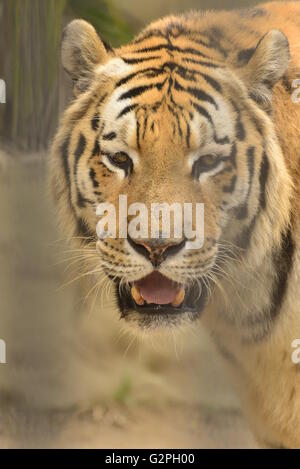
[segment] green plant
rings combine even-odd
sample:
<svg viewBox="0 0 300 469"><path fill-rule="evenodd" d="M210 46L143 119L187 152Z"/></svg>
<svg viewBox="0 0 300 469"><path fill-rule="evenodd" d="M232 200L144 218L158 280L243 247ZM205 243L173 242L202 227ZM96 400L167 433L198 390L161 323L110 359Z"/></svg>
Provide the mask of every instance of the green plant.
<svg viewBox="0 0 300 469"><path fill-rule="evenodd" d="M122 18L120 13L116 8L112 0L68 0L68 6L72 16L83 18L91 23L102 37L116 47L125 42L127 42L131 39L133 34L132 27Z"/></svg>

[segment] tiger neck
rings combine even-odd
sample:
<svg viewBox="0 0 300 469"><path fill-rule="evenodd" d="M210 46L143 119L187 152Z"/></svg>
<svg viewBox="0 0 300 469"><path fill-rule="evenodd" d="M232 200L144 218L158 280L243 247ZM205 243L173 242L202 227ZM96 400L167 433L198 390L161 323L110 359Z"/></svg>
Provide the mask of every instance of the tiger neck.
<svg viewBox="0 0 300 469"><path fill-rule="evenodd" d="M244 243L243 250L238 261L232 261L229 267L223 267L224 275L220 277L219 286L215 287L209 307L212 312L211 327L217 322L225 324L229 329L233 329L242 342L251 343L256 343L265 339L271 331L272 327L280 312L287 293L288 279L292 268L295 245L293 238L292 202L293 190L293 185L284 160L283 155L271 126L268 130L270 134L266 141L266 156L268 160L269 168L267 180L265 184L265 207L259 206L257 211L244 230L242 238Z"/></svg>

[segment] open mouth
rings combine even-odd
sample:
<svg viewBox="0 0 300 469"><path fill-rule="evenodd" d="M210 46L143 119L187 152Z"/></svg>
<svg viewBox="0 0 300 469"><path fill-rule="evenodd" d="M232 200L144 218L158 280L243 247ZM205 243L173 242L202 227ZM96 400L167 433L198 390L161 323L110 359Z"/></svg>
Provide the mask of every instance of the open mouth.
<svg viewBox="0 0 300 469"><path fill-rule="evenodd" d="M136 304L143 307L145 304L156 305L170 305L174 307L178 307L183 303L185 295L185 291L182 286L164 276L157 271L153 271L152 273L141 280L134 283L131 289L131 294Z"/></svg>
<svg viewBox="0 0 300 469"><path fill-rule="evenodd" d="M186 313L197 317L204 307L207 296L207 291L205 286L201 280L194 284L187 286L182 285L169 279L158 271L154 270L153 272L140 280L132 283L130 290L121 291L118 287L118 297L120 309L123 317L128 315L132 310L148 316L169 316L169 317Z"/></svg>

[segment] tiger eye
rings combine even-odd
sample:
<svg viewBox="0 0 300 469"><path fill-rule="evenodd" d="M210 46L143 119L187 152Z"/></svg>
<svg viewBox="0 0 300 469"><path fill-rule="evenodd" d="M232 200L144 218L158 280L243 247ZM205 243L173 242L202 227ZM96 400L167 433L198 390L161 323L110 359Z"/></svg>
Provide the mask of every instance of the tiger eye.
<svg viewBox="0 0 300 469"><path fill-rule="evenodd" d="M216 160L217 157L214 155L207 154L207 155L202 156L199 161L201 162L201 165L209 167L209 166L214 164Z"/></svg>
<svg viewBox="0 0 300 469"><path fill-rule="evenodd" d="M115 152L117 153L107 155L111 163L115 166L120 168L124 170L126 176L127 176L133 172L133 163L131 159L127 153L126 153L122 151L118 152Z"/></svg>
<svg viewBox="0 0 300 469"><path fill-rule="evenodd" d="M192 176L194 179L198 179L201 173L208 172L212 170L218 166L222 160L216 155L212 154L205 154L207 155L202 155L199 159L194 162L192 170Z"/></svg>
<svg viewBox="0 0 300 469"><path fill-rule="evenodd" d="M112 156L113 162L121 164L129 162L130 159L128 155L124 152L118 152L113 155Z"/></svg>

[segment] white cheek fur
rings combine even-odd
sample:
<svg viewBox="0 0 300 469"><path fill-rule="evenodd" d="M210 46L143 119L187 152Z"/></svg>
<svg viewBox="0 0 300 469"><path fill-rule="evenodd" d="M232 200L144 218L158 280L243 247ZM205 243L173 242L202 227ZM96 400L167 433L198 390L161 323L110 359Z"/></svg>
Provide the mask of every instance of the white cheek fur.
<svg viewBox="0 0 300 469"><path fill-rule="evenodd" d="M117 57L110 59L106 64L102 65L99 65L96 69L96 73L100 75L105 75L106 77L110 77L121 76L124 74L130 73L130 72L132 68L129 64L125 63L121 58Z"/></svg>

